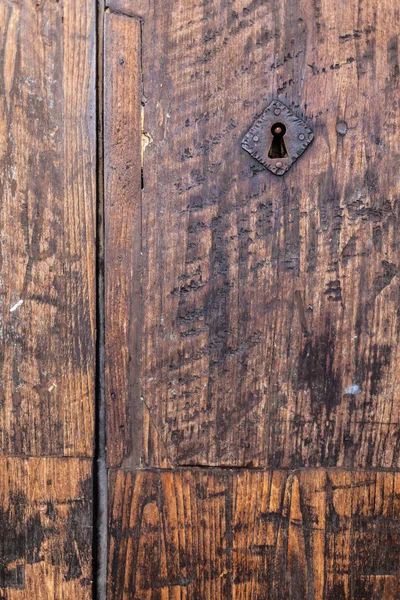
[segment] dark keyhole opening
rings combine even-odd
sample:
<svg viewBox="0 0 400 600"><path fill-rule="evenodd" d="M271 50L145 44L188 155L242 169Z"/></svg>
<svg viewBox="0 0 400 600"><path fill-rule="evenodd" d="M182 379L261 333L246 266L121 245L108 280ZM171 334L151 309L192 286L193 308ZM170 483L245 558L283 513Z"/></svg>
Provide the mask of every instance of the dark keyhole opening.
<svg viewBox="0 0 400 600"><path fill-rule="evenodd" d="M272 125L271 130L273 137L270 149L268 154L269 158L275 159L276 158L283 158L287 156L287 152L284 140L284 136L286 132L286 128L284 124L280 123L276 123Z"/></svg>

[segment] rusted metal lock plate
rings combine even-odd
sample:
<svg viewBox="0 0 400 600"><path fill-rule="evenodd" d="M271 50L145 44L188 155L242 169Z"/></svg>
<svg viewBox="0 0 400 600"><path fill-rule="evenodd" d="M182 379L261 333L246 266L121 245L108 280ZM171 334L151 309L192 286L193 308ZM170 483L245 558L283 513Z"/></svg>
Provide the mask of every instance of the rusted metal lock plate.
<svg viewBox="0 0 400 600"><path fill-rule="evenodd" d="M242 142L242 147L266 168L276 175L282 175L286 173L297 159L302 155L313 139L313 132L305 123L280 101L274 100L264 111L247 133Z"/></svg>

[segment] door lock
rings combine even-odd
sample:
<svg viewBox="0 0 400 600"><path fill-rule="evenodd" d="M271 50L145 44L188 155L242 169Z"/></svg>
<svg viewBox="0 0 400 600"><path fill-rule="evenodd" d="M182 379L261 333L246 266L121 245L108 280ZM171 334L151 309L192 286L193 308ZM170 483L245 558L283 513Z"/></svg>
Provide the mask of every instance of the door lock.
<svg viewBox="0 0 400 600"><path fill-rule="evenodd" d="M264 111L250 129L243 139L242 147L266 168L276 175L282 175L288 171L292 165L303 153L312 141L314 136L312 131L304 121L298 117L286 106L278 100L274 100Z"/></svg>

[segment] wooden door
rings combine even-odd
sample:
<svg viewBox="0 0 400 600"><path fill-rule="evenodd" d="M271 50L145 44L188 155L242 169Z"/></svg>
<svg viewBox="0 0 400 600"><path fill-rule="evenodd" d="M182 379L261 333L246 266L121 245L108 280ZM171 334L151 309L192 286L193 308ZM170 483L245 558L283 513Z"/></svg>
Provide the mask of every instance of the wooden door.
<svg viewBox="0 0 400 600"><path fill-rule="evenodd" d="M399 6L388 0L164 0L109 0L105 20L105 38L106 380L109 486L109 540L108 593L114 599L354 600L399 598L400 506L399 449L399 190ZM272 174L241 147L243 137L273 99L281 101L313 130L314 141L283 177Z"/></svg>
<svg viewBox="0 0 400 600"><path fill-rule="evenodd" d="M0 0L0 600L325 600L398 600L400 596L400 518L399 235L400 231L399 62L399 6L385 0ZM258 160L241 145L246 134L273 101L281 103L313 133L313 141L283 176L270 173L271 129L257 139ZM285 129L288 153L292 153L290 131Z"/></svg>

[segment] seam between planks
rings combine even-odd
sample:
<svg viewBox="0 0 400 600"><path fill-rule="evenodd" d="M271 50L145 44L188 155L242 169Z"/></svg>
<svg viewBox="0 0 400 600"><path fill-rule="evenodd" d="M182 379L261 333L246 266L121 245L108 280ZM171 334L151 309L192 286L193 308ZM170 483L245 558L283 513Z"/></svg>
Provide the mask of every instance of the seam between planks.
<svg viewBox="0 0 400 600"><path fill-rule="evenodd" d="M186 471L222 473L230 472L234 474L249 472L253 473L284 472L290 473L311 472L344 473L354 472L363 473L369 472L372 473L400 473L399 468L391 468L369 467L362 468L354 467L326 467L322 466L300 467L283 467L279 466L261 468L259 467L235 466L226 466L222 465L218 466L196 465L178 465L174 467L165 468L157 467L146 467L148 468L123 466L119 467L108 467L108 473L121 471L124 472L149 473L174 473Z"/></svg>
<svg viewBox="0 0 400 600"><path fill-rule="evenodd" d="M96 305L96 321L97 327L96 350L96 418L95 441L94 486L93 497L93 597L97 600L106 600L107 560L108 526L108 489L106 459L106 419L104 373L105 330L104 313L104 174L103 123L103 94L104 58L104 0L98 0L97 4L96 95L96 108L97 130L96 146L97 150L96 163L97 190L96 273L97 288Z"/></svg>

